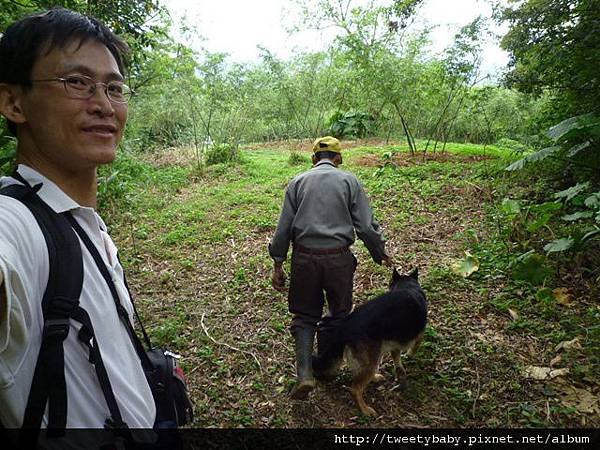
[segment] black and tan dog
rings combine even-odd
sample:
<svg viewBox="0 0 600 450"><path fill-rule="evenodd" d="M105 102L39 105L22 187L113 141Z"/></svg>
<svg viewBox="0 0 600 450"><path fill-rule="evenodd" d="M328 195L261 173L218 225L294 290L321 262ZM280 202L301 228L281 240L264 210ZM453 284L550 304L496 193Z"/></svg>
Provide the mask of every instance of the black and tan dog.
<svg viewBox="0 0 600 450"><path fill-rule="evenodd" d="M427 319L427 305L425 295L418 282L418 270L414 269L409 275L401 275L394 269L390 286L390 291L360 306L339 324L330 334L328 343L323 353L313 357L313 367L316 378L331 378L339 370L344 358L353 372L351 391L362 413L368 415L375 415L376 411L365 403L363 396L366 386L374 379L382 378L378 371L383 355L390 351L396 368L396 377L399 383L405 383L406 372L401 361L401 355L404 351L411 355L415 352L423 336Z"/></svg>

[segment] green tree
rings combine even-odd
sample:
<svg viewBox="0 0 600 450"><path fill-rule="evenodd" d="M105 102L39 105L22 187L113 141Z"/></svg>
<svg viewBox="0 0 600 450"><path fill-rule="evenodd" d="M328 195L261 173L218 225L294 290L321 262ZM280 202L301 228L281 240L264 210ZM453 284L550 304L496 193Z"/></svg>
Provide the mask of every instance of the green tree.
<svg viewBox="0 0 600 450"><path fill-rule="evenodd" d="M529 0L524 2L511 1L512 6L502 10L500 14L501 19L509 22L510 30L502 40L502 47L511 53L510 70L506 77L507 84L523 91L539 93L548 89L560 91L565 101L561 119L574 115L592 111L600 105L600 78L598 74L597 63L600 59L600 0Z"/></svg>
<svg viewBox="0 0 600 450"><path fill-rule="evenodd" d="M405 101L409 84L406 71L399 70L397 58L406 53L407 58L411 58L411 45L419 40L405 39L406 29L422 0L410 0L379 2L372 0L365 4L350 0L318 0L314 2L306 0L299 3L303 9L302 19L300 27L320 28L335 27L341 31L336 40L335 45L340 52L344 53L355 78L352 82L353 87L358 87L363 99L361 103L367 108L357 108L356 104L353 109L364 109L364 112L374 117L378 117L388 108L399 117L409 145L414 152L414 142L407 119L408 111L412 105Z"/></svg>
<svg viewBox="0 0 600 450"><path fill-rule="evenodd" d="M440 113L430 133L429 138L425 147L425 152L428 148L432 138L435 142L434 149L435 151L438 141L442 140L445 146L455 122L463 106L466 97L468 93L478 81L478 77L481 60L481 38L486 26L485 22L480 15L470 23L462 27L459 32L455 35L453 44L445 51L446 55L443 61L444 67L444 83L447 87L446 99L442 105Z"/></svg>
<svg viewBox="0 0 600 450"><path fill-rule="evenodd" d="M529 0L501 10L500 17L510 23L510 30L502 41L503 47L511 53L511 70L506 77L506 83L523 91L537 93L549 91L553 96L555 107L548 110L555 120L562 120L547 131L546 147L510 167L516 169L529 162L537 162L550 158L562 163L554 166L556 171L568 166L578 179L597 179L600 171L600 117L598 107L600 100L600 81L597 68L597 60L600 56L600 0Z"/></svg>

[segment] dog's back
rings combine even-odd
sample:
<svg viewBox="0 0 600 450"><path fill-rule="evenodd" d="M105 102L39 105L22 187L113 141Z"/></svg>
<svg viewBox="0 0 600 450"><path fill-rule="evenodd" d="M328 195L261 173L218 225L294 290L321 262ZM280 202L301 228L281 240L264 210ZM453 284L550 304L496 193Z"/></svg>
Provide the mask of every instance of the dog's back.
<svg viewBox="0 0 600 450"><path fill-rule="evenodd" d="M406 373L400 359L400 354L407 351L412 354L420 342L427 322L427 304L425 295L418 282L418 274L416 270L409 275L400 275L394 270L389 292L381 295L357 308L338 326L323 354L317 355L312 362L316 377L331 377L339 368L345 356L354 373L353 386L352 390L363 413L369 414L374 413L373 409L367 406L362 398L362 391L375 375L383 352L391 351L396 366L398 375Z"/></svg>
<svg viewBox="0 0 600 450"><path fill-rule="evenodd" d="M426 298L417 281L413 277L403 276L399 282L393 286L393 290L381 295L359 307L350 315L346 319L342 326L340 336L346 345L365 338L380 341L392 341L400 343L405 343L414 339L425 327L427 319L427 309Z"/></svg>

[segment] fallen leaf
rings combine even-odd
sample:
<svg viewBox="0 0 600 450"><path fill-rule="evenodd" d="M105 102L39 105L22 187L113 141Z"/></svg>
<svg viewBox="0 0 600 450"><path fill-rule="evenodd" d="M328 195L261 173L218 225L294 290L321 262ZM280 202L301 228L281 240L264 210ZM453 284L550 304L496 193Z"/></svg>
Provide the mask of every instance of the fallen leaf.
<svg viewBox="0 0 600 450"><path fill-rule="evenodd" d="M515 310L509 308L508 311L509 315L510 315L512 320L515 321L517 321L519 319L519 315L518 314Z"/></svg>
<svg viewBox="0 0 600 450"><path fill-rule="evenodd" d="M562 355L559 354L551 360L549 365L552 367L556 365L562 361Z"/></svg>
<svg viewBox="0 0 600 450"><path fill-rule="evenodd" d="M452 266L452 271L456 274L466 278L479 269L479 260L467 251L465 251L465 256L462 260L455 262Z"/></svg>
<svg viewBox="0 0 600 450"><path fill-rule="evenodd" d="M557 352L562 350L566 350L581 349L580 339L579 337L575 337L574 339L568 341L564 341L560 343L555 347L555 351Z"/></svg>
<svg viewBox="0 0 600 450"><path fill-rule="evenodd" d="M572 297L569 292L568 288L557 288L552 291L552 293L556 301L556 303L560 304L564 306L569 306L573 305L574 302Z"/></svg>
<svg viewBox="0 0 600 450"><path fill-rule="evenodd" d="M270 401L264 401L266 402L262 402L258 405L261 407L268 407L272 408L276 406L275 405L274 402Z"/></svg>
<svg viewBox="0 0 600 450"><path fill-rule="evenodd" d="M523 372L523 376L528 379L539 380L549 380L561 376L563 376L569 373L569 368L553 369L549 367L527 366Z"/></svg>
<svg viewBox="0 0 600 450"><path fill-rule="evenodd" d="M600 413L600 405L599 398L587 390L570 386L564 386L560 395L560 401L564 406L577 409L579 412L587 414Z"/></svg>

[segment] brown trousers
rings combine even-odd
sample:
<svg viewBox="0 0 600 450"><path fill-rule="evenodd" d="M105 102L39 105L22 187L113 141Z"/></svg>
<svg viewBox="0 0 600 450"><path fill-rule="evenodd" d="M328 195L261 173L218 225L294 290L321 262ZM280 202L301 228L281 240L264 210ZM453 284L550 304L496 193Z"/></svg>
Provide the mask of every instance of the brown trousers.
<svg viewBox="0 0 600 450"><path fill-rule="evenodd" d="M353 278L357 263L356 259L349 249L333 254L319 254L300 251L294 249L291 262L291 268L290 285L288 298L289 310L293 315L292 323L290 329L293 335L295 329L302 328L314 331L323 314L323 309L326 299L329 312L322 320L330 325L350 314L352 307Z"/></svg>

